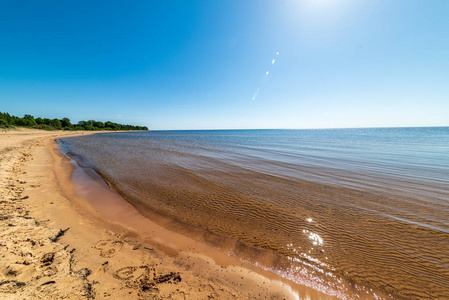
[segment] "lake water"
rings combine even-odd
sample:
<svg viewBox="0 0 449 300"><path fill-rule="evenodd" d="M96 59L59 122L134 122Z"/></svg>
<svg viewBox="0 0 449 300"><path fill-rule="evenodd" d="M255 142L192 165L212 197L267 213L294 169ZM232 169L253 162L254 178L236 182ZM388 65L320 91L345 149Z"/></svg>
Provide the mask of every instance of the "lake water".
<svg viewBox="0 0 449 300"><path fill-rule="evenodd" d="M228 250L229 254L296 282L341 298L449 299L449 127L436 128L388 128L366 129L299 130L158 131L124 133L105 133L63 139L70 151L83 157L83 164L92 167L145 216L151 217L157 214L177 221L174 229L188 234L193 227L205 232L202 237L207 242ZM228 237L229 245L218 239L213 237Z"/></svg>

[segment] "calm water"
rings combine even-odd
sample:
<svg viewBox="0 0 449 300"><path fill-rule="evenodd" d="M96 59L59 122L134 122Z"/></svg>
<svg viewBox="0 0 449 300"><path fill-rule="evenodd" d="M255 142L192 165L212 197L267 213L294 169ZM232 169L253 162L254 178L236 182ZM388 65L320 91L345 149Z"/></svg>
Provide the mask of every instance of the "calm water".
<svg viewBox="0 0 449 300"><path fill-rule="evenodd" d="M234 246L218 245L244 260L270 270L294 281L342 298L375 298L432 299L449 298L449 128L338 129L332 130L235 130L213 131L170 131L126 133L107 133L64 139L71 151L85 158L92 167L111 183L126 199L147 216L157 213L214 234L231 238Z"/></svg>

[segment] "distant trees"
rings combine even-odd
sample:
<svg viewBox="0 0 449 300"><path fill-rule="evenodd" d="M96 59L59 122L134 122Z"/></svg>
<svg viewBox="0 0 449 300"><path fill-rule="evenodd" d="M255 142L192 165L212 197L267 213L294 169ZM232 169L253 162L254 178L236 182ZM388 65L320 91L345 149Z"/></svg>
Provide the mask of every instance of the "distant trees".
<svg viewBox="0 0 449 300"><path fill-rule="evenodd" d="M32 115L26 114L22 118L5 113L0 112L0 127L20 126L24 126L44 129L45 130L55 130L53 129L62 130L89 130L93 131L104 130L148 130L147 126L139 126L119 124L110 121L104 122L92 120L84 121L79 121L76 125L71 123L69 118L56 119L43 118L39 117L35 118Z"/></svg>
<svg viewBox="0 0 449 300"><path fill-rule="evenodd" d="M92 126L95 127L99 128L101 129L105 127L105 124L103 122L99 121L95 121Z"/></svg>
<svg viewBox="0 0 449 300"><path fill-rule="evenodd" d="M66 128L70 128L72 124L71 123L69 118L63 118L62 120L61 118L61 123L62 127Z"/></svg>
<svg viewBox="0 0 449 300"><path fill-rule="evenodd" d="M110 129L111 130L118 130L116 125L119 125L109 121L106 122L105 123L105 127Z"/></svg>
<svg viewBox="0 0 449 300"><path fill-rule="evenodd" d="M54 127L59 130L62 129L62 124L60 120L58 119L53 119L52 122L53 127Z"/></svg>

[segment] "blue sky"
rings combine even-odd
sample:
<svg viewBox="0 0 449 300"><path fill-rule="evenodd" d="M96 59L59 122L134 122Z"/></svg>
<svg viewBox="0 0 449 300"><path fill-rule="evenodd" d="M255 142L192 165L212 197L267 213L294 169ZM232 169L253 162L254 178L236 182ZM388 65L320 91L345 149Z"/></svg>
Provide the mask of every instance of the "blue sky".
<svg viewBox="0 0 449 300"><path fill-rule="evenodd" d="M0 5L0 110L21 116L26 113L38 116L54 118L68 117L73 121L92 119L147 126L151 129L302 128L411 126L449 126L449 1L381 0L298 0L268 1L259 0L195 1L68 1L47 1L1 0Z"/></svg>

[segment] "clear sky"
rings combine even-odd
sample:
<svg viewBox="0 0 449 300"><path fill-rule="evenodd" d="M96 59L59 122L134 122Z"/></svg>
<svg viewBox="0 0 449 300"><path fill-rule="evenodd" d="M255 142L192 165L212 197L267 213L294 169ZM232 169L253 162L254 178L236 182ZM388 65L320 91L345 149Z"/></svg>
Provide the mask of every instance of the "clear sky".
<svg viewBox="0 0 449 300"><path fill-rule="evenodd" d="M68 117L73 121L92 119L147 126L151 129L301 128L416 126L449 126L449 0L265 0L181 1L57 0L53 1L1 0L0 5L0 111L21 116L25 113L48 118Z"/></svg>

